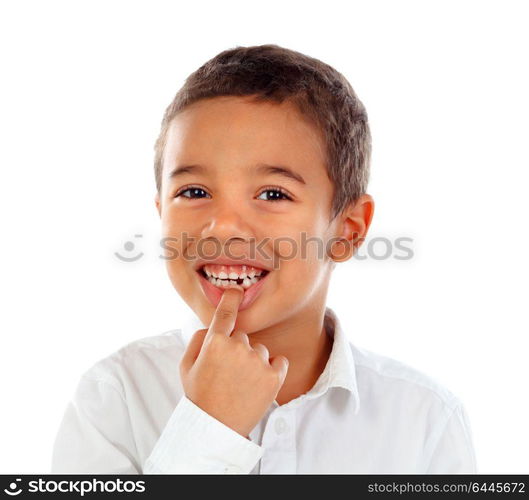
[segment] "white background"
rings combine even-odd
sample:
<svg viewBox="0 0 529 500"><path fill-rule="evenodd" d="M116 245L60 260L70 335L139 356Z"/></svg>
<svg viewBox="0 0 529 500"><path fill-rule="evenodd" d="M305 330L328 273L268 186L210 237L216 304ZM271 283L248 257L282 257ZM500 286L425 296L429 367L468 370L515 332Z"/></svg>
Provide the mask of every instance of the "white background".
<svg viewBox="0 0 529 500"><path fill-rule="evenodd" d="M0 473L46 473L50 469L52 444L62 415L82 372L126 343L178 327L189 310L171 286L159 253L159 219L154 204L153 146L164 111L186 76L218 52L235 46L275 43L324 60L345 75L367 108L373 136L373 158L370 190L377 204L370 237L413 237L414 259L352 261L337 267L328 299L354 343L412 365L438 380L462 400L470 418L480 473L529 473L528 247L527 226L529 80L527 58L527 2L497 1L232 2L47 1L2 1L0 9L1 84L0 103L1 315L0 382L1 386ZM145 255L132 265L121 262L113 254L131 240Z"/></svg>

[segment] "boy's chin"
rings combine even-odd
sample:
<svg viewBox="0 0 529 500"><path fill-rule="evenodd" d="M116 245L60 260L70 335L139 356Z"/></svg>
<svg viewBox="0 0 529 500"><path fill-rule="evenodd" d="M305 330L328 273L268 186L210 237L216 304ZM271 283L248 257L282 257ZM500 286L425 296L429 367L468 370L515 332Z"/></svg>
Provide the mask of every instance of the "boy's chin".
<svg viewBox="0 0 529 500"><path fill-rule="evenodd" d="M250 336L255 333L261 332L269 328L274 323L270 323L271 318L269 313L261 311L259 307L250 308L237 316L234 328L234 330L238 330Z"/></svg>

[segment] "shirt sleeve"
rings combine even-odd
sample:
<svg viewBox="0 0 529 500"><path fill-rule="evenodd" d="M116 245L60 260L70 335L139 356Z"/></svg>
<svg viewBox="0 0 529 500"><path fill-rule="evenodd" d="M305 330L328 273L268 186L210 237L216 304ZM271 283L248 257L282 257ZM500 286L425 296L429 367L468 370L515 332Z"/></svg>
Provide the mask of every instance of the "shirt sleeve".
<svg viewBox="0 0 529 500"><path fill-rule="evenodd" d="M434 448L426 474L473 474L477 473L477 467L472 434L468 417L463 405L459 402L454 409L440 433L437 443Z"/></svg>
<svg viewBox="0 0 529 500"><path fill-rule="evenodd" d="M264 448L244 437L204 411L183 395L173 412L153 450L144 465L144 474L249 474L264 453Z"/></svg>
<svg viewBox="0 0 529 500"><path fill-rule="evenodd" d="M138 462L136 446L133 437L127 405L120 392L110 381L98 380L82 376L73 398L68 404L55 439L52 457L52 474L141 474L141 468Z"/></svg>

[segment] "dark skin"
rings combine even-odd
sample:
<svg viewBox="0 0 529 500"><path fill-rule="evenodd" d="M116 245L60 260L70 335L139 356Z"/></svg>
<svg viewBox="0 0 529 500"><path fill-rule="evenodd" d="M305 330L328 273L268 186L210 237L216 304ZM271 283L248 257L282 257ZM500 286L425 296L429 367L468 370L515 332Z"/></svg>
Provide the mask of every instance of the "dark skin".
<svg viewBox="0 0 529 500"><path fill-rule="evenodd" d="M186 393L196 404L246 437L274 400L282 405L310 390L324 369L332 349L332 340L326 334L323 327L326 299L331 274L337 262L348 260L366 236L373 215L374 203L370 194L363 195L334 219L330 219L333 189L325 168L325 150L319 130L302 116L291 103L253 103L250 98L231 96L198 101L175 117L168 134L163 163L162 188L154 199L162 222L162 237L177 237L183 232L201 238L213 239L224 244L230 240L231 254L245 256L252 238L258 241L268 238L268 254L281 258L292 250L273 243L274 239L287 236L301 247L300 236L303 232L310 238L319 238L324 241L341 238L325 255L317 256L316 245L308 246L305 258L281 259L280 268L272 271L259 296L249 308L238 312L237 291L224 291L229 308L222 302L215 308L204 295L191 261L181 258L167 260L167 269L173 285L180 295L209 329L217 322L210 341L206 330L200 330L190 344L181 373ZM256 164L286 165L303 178L303 183L276 173L257 172ZM173 178L168 175L176 165L202 164L205 169ZM266 189L282 188L290 197L271 202ZM186 186L201 189L199 197L192 197ZM220 313L230 319L224 322L217 320ZM226 342L222 338L235 338L234 342Z"/></svg>

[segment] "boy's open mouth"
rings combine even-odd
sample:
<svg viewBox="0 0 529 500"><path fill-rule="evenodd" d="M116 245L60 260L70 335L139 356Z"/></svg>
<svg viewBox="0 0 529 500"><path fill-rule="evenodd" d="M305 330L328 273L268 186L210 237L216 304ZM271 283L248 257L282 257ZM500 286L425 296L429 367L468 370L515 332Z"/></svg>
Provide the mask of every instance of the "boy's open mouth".
<svg viewBox="0 0 529 500"><path fill-rule="evenodd" d="M238 310L242 311L248 308L257 300L270 278L270 269L259 268L248 264L244 265L240 264L236 265L216 264L209 262L196 267L194 272L197 272L200 284L205 295L214 307L218 307L220 300L224 293L225 289L236 284L244 290L244 295Z"/></svg>
<svg viewBox="0 0 529 500"><path fill-rule="evenodd" d="M228 266L210 265L206 264L196 271L213 285L220 288L225 288L231 284L235 284L239 285L246 290L266 276L270 272L267 270L245 265L239 266Z"/></svg>

